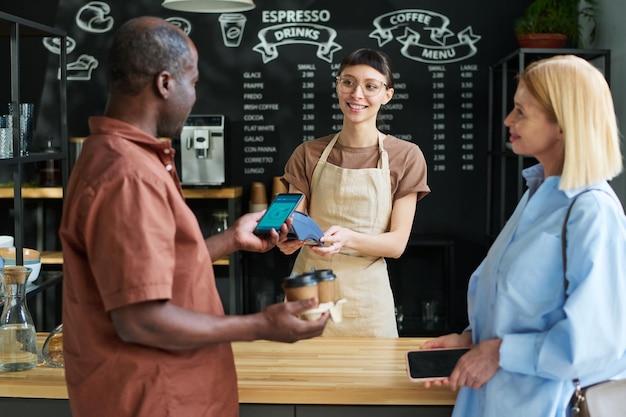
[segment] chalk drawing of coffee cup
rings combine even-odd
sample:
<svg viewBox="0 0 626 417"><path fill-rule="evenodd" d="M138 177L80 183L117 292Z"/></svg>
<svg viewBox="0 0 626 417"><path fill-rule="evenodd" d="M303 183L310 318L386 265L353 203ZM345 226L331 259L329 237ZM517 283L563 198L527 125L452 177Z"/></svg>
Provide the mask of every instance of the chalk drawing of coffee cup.
<svg viewBox="0 0 626 417"><path fill-rule="evenodd" d="M44 47L49 51L54 54L60 55L61 51L61 38L57 37L44 37L42 40ZM74 39L68 36L66 38L66 53L69 54L75 49L76 43Z"/></svg>
<svg viewBox="0 0 626 417"><path fill-rule="evenodd" d="M242 39L247 18L243 14L237 13L230 13L228 14L221 14L219 18L224 44L227 47L238 47Z"/></svg>
<svg viewBox="0 0 626 417"><path fill-rule="evenodd" d="M78 12L75 18L75 20L78 26L85 31L93 33L104 33L108 31L113 27L114 19L110 16L108 16L111 10L109 5L103 2L97 1L92 1L83 6Z"/></svg>
<svg viewBox="0 0 626 417"><path fill-rule="evenodd" d="M174 25L178 27L182 30L188 35L191 33L192 24L188 20L181 17L170 17L165 19L165 20Z"/></svg>

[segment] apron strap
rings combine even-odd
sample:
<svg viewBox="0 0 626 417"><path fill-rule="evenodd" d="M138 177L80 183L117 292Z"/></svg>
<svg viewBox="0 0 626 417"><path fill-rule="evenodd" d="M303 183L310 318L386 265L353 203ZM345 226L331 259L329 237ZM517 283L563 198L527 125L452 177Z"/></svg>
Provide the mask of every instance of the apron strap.
<svg viewBox="0 0 626 417"><path fill-rule="evenodd" d="M383 141L386 136L380 133L378 134L379 154L380 155L377 166L380 169L388 170L389 169L389 165L388 154L383 145Z"/></svg>
<svg viewBox="0 0 626 417"><path fill-rule="evenodd" d="M323 152L320 157L319 162L326 162L331 151L338 140L339 136L339 133L337 133L325 148Z"/></svg>
<svg viewBox="0 0 626 417"><path fill-rule="evenodd" d="M327 162L328 157L338 140L340 132L334 136L325 148L320 157L317 163L312 176L312 185L315 180L319 179L319 175L321 175L321 171L320 167ZM389 170L389 161L388 154L383 145L383 141L386 135L382 134L379 131L378 135L379 157L377 164L377 169Z"/></svg>

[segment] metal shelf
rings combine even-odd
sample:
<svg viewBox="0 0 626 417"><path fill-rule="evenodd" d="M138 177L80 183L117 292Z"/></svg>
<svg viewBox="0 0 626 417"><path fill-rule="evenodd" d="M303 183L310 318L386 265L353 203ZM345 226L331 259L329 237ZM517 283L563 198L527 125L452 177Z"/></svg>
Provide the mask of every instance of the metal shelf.
<svg viewBox="0 0 626 417"><path fill-rule="evenodd" d="M67 35L64 31L51 27L16 16L0 11L0 36L4 36L7 37L11 35L16 25L20 26L20 36L29 37L37 37L54 36L63 37Z"/></svg>
<svg viewBox="0 0 626 417"><path fill-rule="evenodd" d="M67 157L64 153L60 152L32 152L26 156L17 156L10 158L0 158L0 165L12 165L20 163L28 163L44 161L49 160L60 160L67 159Z"/></svg>
<svg viewBox="0 0 626 417"><path fill-rule="evenodd" d="M208 188L183 188L183 195L186 199L195 200L226 200L227 209L229 214L229 223L232 224L241 214L241 199L243 192L243 186L234 186L232 187ZM243 286L238 278L241 274L241 264L240 254L236 252L227 257L218 259L213 262L214 266L228 267L229 294L228 298L229 314L241 314L243 306ZM24 187L20 189L21 195L20 200L30 199L41 200L51 199L58 200L63 198L64 189L60 187ZM62 253L58 251L42 251L42 263L48 265L61 265L63 261ZM0 199L14 198L15 189L11 187L0 187Z"/></svg>
<svg viewBox="0 0 626 417"><path fill-rule="evenodd" d="M47 160L61 160L61 179L64 188L69 174L67 112L66 35L64 31L2 12L0 12L0 37L9 38L8 57L10 61L10 95L13 108L19 109L20 97L20 55L27 52L20 50L20 40L24 37L53 37L60 38L59 47L59 59L60 77L58 81L59 93L59 121L61 145L61 152L47 153L36 153L26 156L20 156L20 123L18 123L18 114L14 114L13 133L13 152L16 157L0 159L0 165L9 165L13 167L13 192L11 197L14 201L14 233L16 252L16 263L19 265L23 264L23 256L22 252L24 231L23 216L24 210L22 188L24 173L24 165Z"/></svg>

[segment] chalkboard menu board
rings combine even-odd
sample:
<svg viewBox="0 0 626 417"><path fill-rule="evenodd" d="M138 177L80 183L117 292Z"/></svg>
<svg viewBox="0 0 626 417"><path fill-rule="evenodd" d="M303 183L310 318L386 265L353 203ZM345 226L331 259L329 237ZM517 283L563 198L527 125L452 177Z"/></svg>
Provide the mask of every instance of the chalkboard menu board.
<svg viewBox="0 0 626 417"><path fill-rule="evenodd" d="M466 278L483 256L485 248L486 145L488 122L488 66L517 47L512 29L512 21L521 14L529 1L455 0L395 0L323 0L319 1L257 0L255 9L244 13L206 14L178 12L162 8L156 0L118 0L100 1L64 0L59 2L56 23L69 34L68 64L69 128L71 136L86 136L88 116L102 112L106 98L106 54L113 32L123 22L138 15L154 15L167 18L188 32L198 48L200 57L195 114L223 114L226 119L227 184L244 186L244 199L252 182L260 181L271 187L272 177L281 175L286 161L297 144L341 130L342 118L335 92L334 77L341 59L352 50L362 47L381 49L391 57L394 66L395 96L380 113L378 129L419 145L426 156L431 194L420 202L414 226L414 233L445 234L457 242L457 273ZM58 68L50 67L47 76L56 77Z"/></svg>

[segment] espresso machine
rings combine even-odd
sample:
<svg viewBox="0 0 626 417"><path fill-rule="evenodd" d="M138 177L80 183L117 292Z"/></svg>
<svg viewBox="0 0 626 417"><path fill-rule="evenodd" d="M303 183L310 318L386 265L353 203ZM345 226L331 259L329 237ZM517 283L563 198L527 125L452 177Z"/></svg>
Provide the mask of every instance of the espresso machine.
<svg viewBox="0 0 626 417"><path fill-rule="evenodd" d="M224 123L225 119L223 115L189 115L180 135L180 160L181 184L187 186L222 186L225 182L225 146Z"/></svg>

